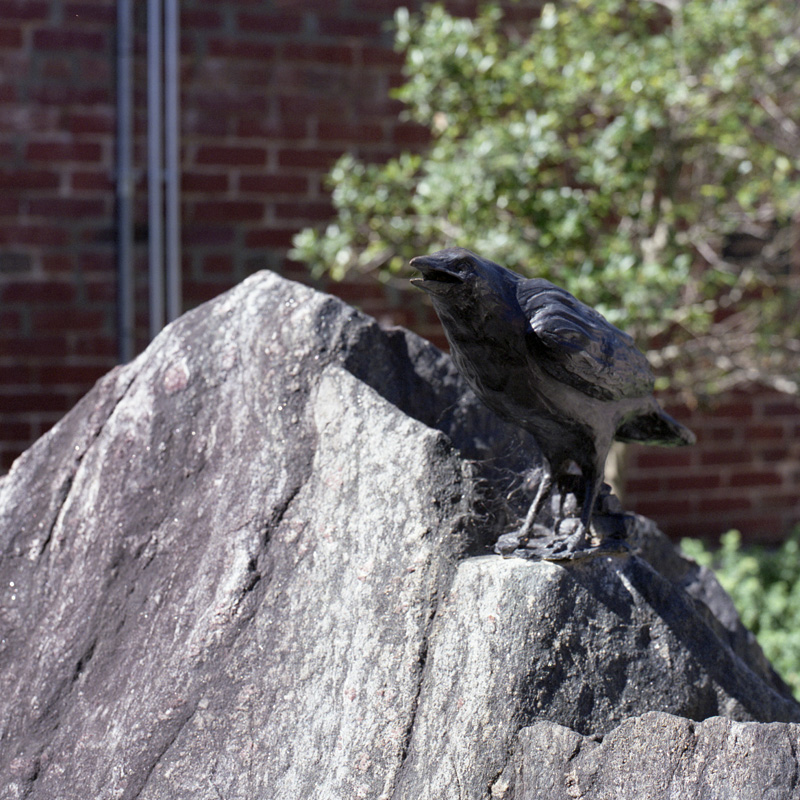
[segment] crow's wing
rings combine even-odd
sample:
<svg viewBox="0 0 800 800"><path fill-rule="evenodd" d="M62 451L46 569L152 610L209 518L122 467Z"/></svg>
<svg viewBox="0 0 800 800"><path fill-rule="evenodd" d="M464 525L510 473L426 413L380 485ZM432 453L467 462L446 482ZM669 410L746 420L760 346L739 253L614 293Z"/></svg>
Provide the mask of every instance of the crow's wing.
<svg viewBox="0 0 800 800"><path fill-rule="evenodd" d="M614 400L644 396L652 392L654 378L646 357L637 349L632 338L612 325L599 313L579 301L568 292L543 279L529 279L518 282L517 299L530 327L527 333L528 350L542 368L559 381L597 399Z"/></svg>

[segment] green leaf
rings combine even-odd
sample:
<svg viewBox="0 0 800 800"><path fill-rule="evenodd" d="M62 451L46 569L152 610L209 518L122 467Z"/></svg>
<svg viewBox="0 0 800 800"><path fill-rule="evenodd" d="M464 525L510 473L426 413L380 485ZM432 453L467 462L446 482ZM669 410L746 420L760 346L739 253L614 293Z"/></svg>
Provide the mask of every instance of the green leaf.
<svg viewBox="0 0 800 800"><path fill-rule="evenodd" d="M738 531L730 531L723 536L718 550L709 549L701 540L683 539L680 546L684 554L701 564L714 570L721 585L731 597L744 625L754 633L766 656L800 699L800 557L800 526L780 547L770 549L756 546L743 547Z"/></svg>

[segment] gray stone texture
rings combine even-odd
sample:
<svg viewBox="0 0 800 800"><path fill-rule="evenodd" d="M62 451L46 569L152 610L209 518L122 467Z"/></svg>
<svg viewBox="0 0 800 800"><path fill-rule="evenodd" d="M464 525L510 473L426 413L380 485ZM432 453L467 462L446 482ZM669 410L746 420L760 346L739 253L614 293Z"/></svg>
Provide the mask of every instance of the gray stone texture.
<svg viewBox="0 0 800 800"><path fill-rule="evenodd" d="M169 326L137 360L108 374L60 423L21 457L0 484L0 800L169 799L315 800L534 797L515 777L543 731L555 731L550 747L608 733L602 748L635 717L655 710L698 720L719 715L742 721L799 721L800 709L740 623L714 577L681 558L646 519L636 525L641 555L557 565L486 555L516 507L504 497L532 445L485 411L460 380L448 358L412 333L389 330L332 298L264 272ZM752 730L795 730L781 724Z"/></svg>
<svg viewBox="0 0 800 800"><path fill-rule="evenodd" d="M638 800L654 798L668 800L796 800L800 795L800 777L798 773L798 752L800 748L800 724L742 722L716 717L700 722L653 711L625 722L602 739L585 737L555 723L539 722L519 732L517 749L507 770L493 788L493 797L512 797L516 800Z"/></svg>

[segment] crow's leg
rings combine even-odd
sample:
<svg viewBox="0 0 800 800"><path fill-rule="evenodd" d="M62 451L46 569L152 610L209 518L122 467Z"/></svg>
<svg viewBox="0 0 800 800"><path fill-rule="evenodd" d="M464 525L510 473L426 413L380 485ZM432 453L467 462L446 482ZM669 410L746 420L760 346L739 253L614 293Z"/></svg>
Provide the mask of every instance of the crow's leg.
<svg viewBox="0 0 800 800"><path fill-rule="evenodd" d="M583 503L580 518L576 520L573 516L567 520L563 517L563 512L559 514L559 518L556 523L556 534L560 531L562 523L570 523L566 526L568 531L565 537L554 550L554 554L565 555L587 549L590 545L590 527L593 509L599 492L600 482L592 477L583 479Z"/></svg>
<svg viewBox="0 0 800 800"><path fill-rule="evenodd" d="M544 502L551 493L553 483L553 479L549 470L545 472L543 477L539 484L536 495L530 506L527 514L519 533L519 540L522 545L529 539L536 519Z"/></svg>
<svg viewBox="0 0 800 800"><path fill-rule="evenodd" d="M586 479L584 487L584 499L580 519L588 538L590 525L594 509L600 489L602 485L602 481L593 477Z"/></svg>
<svg viewBox="0 0 800 800"><path fill-rule="evenodd" d="M544 502L552 490L553 480L549 469L545 469L540 480L535 497L529 508L522 526L518 529L500 536L494 548L496 553L505 556L510 556L516 551L525 547L531 537L536 520Z"/></svg>

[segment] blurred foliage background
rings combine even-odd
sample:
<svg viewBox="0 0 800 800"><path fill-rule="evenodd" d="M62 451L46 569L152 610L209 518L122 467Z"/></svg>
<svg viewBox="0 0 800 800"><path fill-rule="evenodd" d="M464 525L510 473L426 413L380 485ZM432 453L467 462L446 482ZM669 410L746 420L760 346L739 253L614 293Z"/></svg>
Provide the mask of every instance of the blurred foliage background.
<svg viewBox="0 0 800 800"><path fill-rule="evenodd" d="M742 547L738 531L730 531L722 537L720 548L712 550L698 540L685 539L680 543L683 552L701 564L714 570L718 580L731 597L745 626L754 633L766 656L800 700L800 528L776 550L755 546Z"/></svg>
<svg viewBox="0 0 800 800"><path fill-rule="evenodd" d="M457 19L435 4L416 16L399 9L395 19L397 49L405 52L405 82L394 94L406 104L406 116L428 127L433 140L425 153L406 153L384 164L369 164L344 155L329 174L337 217L323 229L306 229L296 237L293 257L338 280L353 270L371 273L384 281L397 281L411 256L454 245L466 246L510 268L559 283L636 337L661 376L690 396L716 393L744 382L759 381L787 392L797 392L800 372L800 248L797 237L800 220L800 7L795 0L563 0L546 6L527 30L507 24L497 6L486 6L476 19ZM755 258L730 258L732 236L748 236L764 244Z"/></svg>

